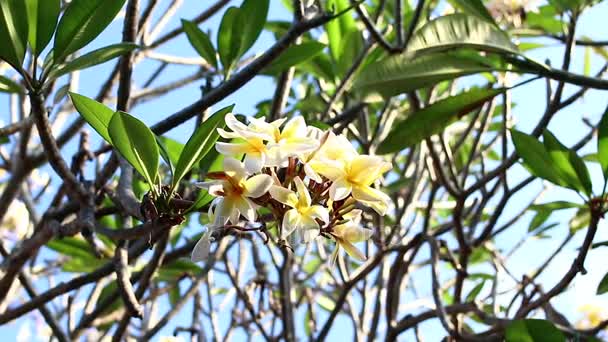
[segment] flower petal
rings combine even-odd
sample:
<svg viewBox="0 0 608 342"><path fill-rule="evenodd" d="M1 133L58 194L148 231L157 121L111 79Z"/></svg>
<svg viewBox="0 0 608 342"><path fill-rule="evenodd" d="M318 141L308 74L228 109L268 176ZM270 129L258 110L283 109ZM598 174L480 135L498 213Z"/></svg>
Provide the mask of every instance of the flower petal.
<svg viewBox="0 0 608 342"><path fill-rule="evenodd" d="M208 258L210 249L210 232L205 232L194 247L192 251L191 257L191 261L195 262L204 261Z"/></svg>
<svg viewBox="0 0 608 342"><path fill-rule="evenodd" d="M296 193L290 190L278 185L273 185L269 190L271 197L280 202L293 208L297 205L298 199Z"/></svg>
<svg viewBox="0 0 608 342"><path fill-rule="evenodd" d="M225 130L222 128L217 128L217 131L219 135L223 138L228 139L240 138L240 135L234 132L229 132Z"/></svg>
<svg viewBox="0 0 608 342"><path fill-rule="evenodd" d="M379 156L361 155L354 158L350 164L349 177L353 183L364 185L370 185L378 179L382 177L382 174L390 170L392 167L391 163L386 162Z"/></svg>
<svg viewBox="0 0 608 342"><path fill-rule="evenodd" d="M223 197L219 197L211 203L214 208L214 214L212 226L215 228L219 227L223 227L228 221L230 217L231 207L225 204L225 200Z"/></svg>
<svg viewBox="0 0 608 342"><path fill-rule="evenodd" d="M245 157L244 161L245 169L251 174L256 173L261 171L262 167L264 167L265 163L265 155L258 152L256 153L248 153Z"/></svg>
<svg viewBox="0 0 608 342"><path fill-rule="evenodd" d="M299 224L300 216L296 209L291 209L285 213L283 218L282 225L281 238L284 239L288 237L295 230Z"/></svg>
<svg viewBox="0 0 608 342"><path fill-rule="evenodd" d="M241 154L250 152L252 150L249 144L245 143L234 143L216 142L215 148L221 154L229 156L233 156Z"/></svg>
<svg viewBox="0 0 608 342"><path fill-rule="evenodd" d="M248 174L244 167L242 163L234 158L226 157L223 162L224 171L236 180L239 181L245 178Z"/></svg>
<svg viewBox="0 0 608 342"><path fill-rule="evenodd" d="M329 189L330 198L335 201L341 200L347 197L351 193L352 189L351 184L343 177L338 179L333 182Z"/></svg>
<svg viewBox="0 0 608 342"><path fill-rule="evenodd" d="M365 255L360 251L351 243L345 240L341 239L337 240L343 249L344 248L347 253L352 257L361 261L365 261L367 259Z"/></svg>
<svg viewBox="0 0 608 342"><path fill-rule="evenodd" d="M344 230L342 237L345 240L354 243L368 240L373 234L373 231L370 229L366 229L357 224L351 224L348 228Z"/></svg>
<svg viewBox="0 0 608 342"><path fill-rule="evenodd" d="M304 164L304 170L307 177L318 183L322 183L322 179L319 174L315 172L309 164Z"/></svg>
<svg viewBox="0 0 608 342"><path fill-rule="evenodd" d="M338 161L329 159L319 158L314 158L308 163L313 170L319 174L331 180L334 180L345 176L344 165Z"/></svg>
<svg viewBox="0 0 608 342"><path fill-rule="evenodd" d="M320 205L312 205L308 210L306 214L315 219L318 219L325 223L329 223L329 214L328 209Z"/></svg>
<svg viewBox="0 0 608 342"><path fill-rule="evenodd" d="M272 177L266 174L259 174L248 179L244 182L244 186L245 190L244 195L251 198L256 198L260 197L266 193L271 187L273 182Z"/></svg>
<svg viewBox="0 0 608 342"><path fill-rule="evenodd" d="M241 198L235 201L235 206L239 211L241 215L245 217L248 221L253 222L255 222L257 215L255 204L246 198Z"/></svg>
<svg viewBox="0 0 608 342"><path fill-rule="evenodd" d="M307 127L304 118L300 116L297 116L288 121L285 125L281 133L281 137L288 139L298 137L302 137L306 135L307 131Z"/></svg>
<svg viewBox="0 0 608 342"><path fill-rule="evenodd" d="M370 206L375 210L381 215L384 215L389 202L390 202L390 197L381 191L368 186L354 186L352 190L353 198L360 202Z"/></svg>
<svg viewBox="0 0 608 342"><path fill-rule="evenodd" d="M299 203L300 206L305 207L309 207L311 204L311 200L312 202L310 195L306 186L303 182L299 177L295 177L294 180L296 187L298 195Z"/></svg>

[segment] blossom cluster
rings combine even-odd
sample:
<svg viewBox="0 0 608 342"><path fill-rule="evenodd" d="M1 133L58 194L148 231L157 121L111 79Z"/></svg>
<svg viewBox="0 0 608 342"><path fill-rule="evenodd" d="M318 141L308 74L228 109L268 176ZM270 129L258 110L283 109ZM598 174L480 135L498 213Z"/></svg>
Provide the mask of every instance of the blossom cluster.
<svg viewBox="0 0 608 342"><path fill-rule="evenodd" d="M245 220L250 223L257 222L260 209L264 207L277 224L278 236L283 243L297 235L305 244L320 236L334 240L337 244L332 260L336 258L340 246L353 257L364 261L365 257L352 243L370 239L372 231L361 226L362 210L357 208L357 204L373 209L380 215L385 215L390 198L373 186L393 165L378 156L360 154L345 136L335 134L330 130L326 131L307 125L301 116L269 122L259 118L250 118L249 124L241 123L233 114L228 114L225 119L228 130L218 129L220 136L230 142L218 142L215 149L224 156L223 171L207 173L207 181L196 183L215 197L209 206L210 227L193 250L192 259L196 261L204 260L208 252L211 233L216 229L227 226L237 226Z"/></svg>
<svg viewBox="0 0 608 342"><path fill-rule="evenodd" d="M509 23L515 27L520 27L522 24L522 15L532 12L538 12L539 0L491 0L487 5L488 10L493 17L498 21Z"/></svg>

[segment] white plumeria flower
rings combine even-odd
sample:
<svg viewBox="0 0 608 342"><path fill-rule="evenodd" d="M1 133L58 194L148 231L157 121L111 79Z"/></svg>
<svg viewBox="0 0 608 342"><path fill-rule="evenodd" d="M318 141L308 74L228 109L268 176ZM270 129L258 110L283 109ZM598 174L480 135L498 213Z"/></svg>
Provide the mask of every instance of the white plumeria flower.
<svg viewBox="0 0 608 342"><path fill-rule="evenodd" d="M225 157L223 164L224 171L216 180L205 182L198 182L197 186L208 189L209 194L217 197L212 203L215 218L213 222L213 227L219 227L224 225L228 222L237 225L241 215L250 221L255 221L257 217L256 210L257 206L251 199L260 197L266 193L270 188L273 182L271 176L264 174L259 174L248 178L248 173L242 163L233 158Z"/></svg>
<svg viewBox="0 0 608 342"><path fill-rule="evenodd" d="M25 204L21 201L17 200L13 200L10 204L8 208L7 213L0 224L0 229L11 232L15 238L20 239L25 238L28 234L30 230L31 225L29 212Z"/></svg>
<svg viewBox="0 0 608 342"><path fill-rule="evenodd" d="M390 201L390 197L383 192L370 186L377 180L380 179L385 172L389 171L392 167L391 163L385 161L379 156L359 155L346 163L338 163L327 160L323 163L316 165L317 172L333 181L329 189L330 198L335 201L344 199L352 193L352 197L363 204L369 206L381 215L385 215L388 205Z"/></svg>
<svg viewBox="0 0 608 342"><path fill-rule="evenodd" d="M215 221L215 214L213 210L213 206L210 206L208 210L208 217L210 222L212 222L208 227L207 231L205 231L193 249L191 255L191 260L194 262L204 261L208 258L210 250L211 238L212 233L215 228L212 223Z"/></svg>
<svg viewBox="0 0 608 342"><path fill-rule="evenodd" d="M232 114L227 114L226 119L226 124L234 132L228 132L222 129L217 129L222 137L230 139L238 138L243 141L230 143L217 143L216 148L220 153L232 156L245 153L245 168L251 173L259 172L263 166L286 166L289 157L296 157L316 149L319 144L317 140L307 136L307 127L302 117L295 117L287 122L284 127L279 129L286 119L280 119L269 123L261 118L250 118L251 123L247 126L239 122Z"/></svg>
<svg viewBox="0 0 608 342"><path fill-rule="evenodd" d="M362 211L358 209L355 209L343 216L347 221L344 223L334 226L331 234L337 244L330 261L333 264L337 258L340 247L341 247L352 257L364 262L366 259L365 255L353 245L355 243L365 241L369 239L373 233L372 230L363 228L360 223Z"/></svg>
<svg viewBox="0 0 608 342"><path fill-rule="evenodd" d="M292 208L285 213L282 223L282 231L281 236L284 240L297 229L302 234L305 242L309 242L313 238L318 235L320 228L316 218L325 223L329 222L329 214L327 208L320 205L312 205L312 201L309 193L304 183L299 177L294 177L297 192L292 191L283 187L275 185L270 188L270 193L273 198L282 203Z"/></svg>
<svg viewBox="0 0 608 342"><path fill-rule="evenodd" d="M266 163L267 156L269 152L265 142L272 139L271 135L261 130L257 130L238 121L232 113L226 115L225 121L227 126L232 132L219 128L217 130L220 136L227 139L238 139L241 141L228 143L220 142L216 142L216 151L227 156L233 156L245 154L245 169L250 173L259 172Z"/></svg>

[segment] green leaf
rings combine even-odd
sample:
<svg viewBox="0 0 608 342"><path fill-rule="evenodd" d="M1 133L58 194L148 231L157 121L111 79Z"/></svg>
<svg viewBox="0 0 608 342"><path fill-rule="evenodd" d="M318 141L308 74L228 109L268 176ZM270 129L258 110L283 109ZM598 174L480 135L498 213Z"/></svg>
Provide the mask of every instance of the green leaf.
<svg viewBox="0 0 608 342"><path fill-rule="evenodd" d="M217 68L217 61L216 52L213 46L209 37L206 33L199 29L197 25L189 21L182 19L182 25L184 32L185 32L190 43L202 58L210 64L215 68Z"/></svg>
<svg viewBox="0 0 608 342"><path fill-rule="evenodd" d="M482 19L496 26L496 24L493 18L486 8L481 0L447 0L452 6L460 9L466 13L477 16L477 17Z"/></svg>
<svg viewBox="0 0 608 342"><path fill-rule="evenodd" d="M517 48L511 41L508 35L494 25L477 17L461 13L457 13L449 15L442 16L430 21L417 30L412 37L407 49L408 52L423 53L433 52L456 48L460 49L465 48L470 48L478 50L518 54Z"/></svg>
<svg viewBox="0 0 608 342"><path fill-rule="evenodd" d="M217 128L225 126L225 116L232 111L235 105L232 105L221 109L215 113L204 122L197 128L184 147L175 168L172 186L174 190L186 173L208 153L214 146L219 136L217 132Z"/></svg>
<svg viewBox="0 0 608 342"><path fill-rule="evenodd" d="M530 210L541 211L547 210L552 211L560 210L565 209L580 208L584 208L585 206L575 203L564 201L553 201L555 202L551 202L539 204L534 204L529 207Z"/></svg>
<svg viewBox="0 0 608 342"><path fill-rule="evenodd" d="M118 293L118 287L117 282L118 281L114 280L105 285L100 294L96 302L95 308L98 307L107 300L114 294L114 299L111 303L103 312L104 314L108 314L117 310L122 306L122 301L121 303L120 297Z"/></svg>
<svg viewBox="0 0 608 342"><path fill-rule="evenodd" d="M68 55L76 51L85 46L98 36L112 21L124 4L126 0L73 0L68 6L63 15L58 25L54 41L54 46L55 62L61 62Z"/></svg>
<svg viewBox="0 0 608 342"><path fill-rule="evenodd" d="M345 37L342 38L341 51L340 57L337 62L338 70L341 76L346 74L346 73L363 49L363 38L361 34L358 30L354 30L347 33Z"/></svg>
<svg viewBox="0 0 608 342"><path fill-rule="evenodd" d="M378 153L383 154L396 152L416 144L422 140L432 135L440 132L447 126L455 120L463 115L480 106L495 96L505 91L505 89L477 89L477 88L436 102L428 106L417 112L413 113L403 121L395 125L391 131L378 148Z"/></svg>
<svg viewBox="0 0 608 342"><path fill-rule="evenodd" d="M23 91L22 87L17 83L10 79L4 76L0 75L0 92L11 93L22 93Z"/></svg>
<svg viewBox="0 0 608 342"><path fill-rule="evenodd" d="M113 145L120 153L144 178L150 184L155 184L158 169L159 157L159 151L154 135L145 124L127 113L119 111L115 113L109 123L108 130Z"/></svg>
<svg viewBox="0 0 608 342"><path fill-rule="evenodd" d="M184 145L170 138L166 137L156 137L159 148L160 155L169 166L171 170L171 174L173 175L175 170L175 166L183 149Z"/></svg>
<svg viewBox="0 0 608 342"><path fill-rule="evenodd" d="M582 208L577 211L575 215L569 222L570 232L573 234L579 231L588 227L591 218L591 214L589 208Z"/></svg>
<svg viewBox="0 0 608 342"><path fill-rule="evenodd" d="M28 35L27 12L24 0L0 0L0 41L2 45L0 49L0 59L3 59L16 68L21 68L25 54Z"/></svg>
<svg viewBox="0 0 608 342"><path fill-rule="evenodd" d="M239 56L239 54L243 40L243 16L240 9L236 7L229 7L224 14L222 19L217 37L217 43L220 60L224 69L224 74L229 75L235 61Z"/></svg>
<svg viewBox="0 0 608 342"><path fill-rule="evenodd" d="M557 329L551 322L539 319L525 319L523 320L517 320L513 321L507 326L505 336L506 342L557 342L566 341L565 337L562 332Z"/></svg>
<svg viewBox="0 0 608 342"><path fill-rule="evenodd" d="M320 307L329 312L333 311L335 307L335 301L325 295L318 295L316 298L316 302Z"/></svg>
<svg viewBox="0 0 608 342"><path fill-rule="evenodd" d="M112 141L108 132L108 126L115 112L103 104L96 101L85 96L70 92L69 95L75 108L80 114L100 135L105 141L112 145Z"/></svg>
<svg viewBox="0 0 608 342"><path fill-rule="evenodd" d="M608 292L608 274L607 272L600 282L599 286L598 284L597 293L595 294L599 295L603 294L607 292Z"/></svg>
<svg viewBox="0 0 608 342"><path fill-rule="evenodd" d="M105 259L89 259L77 258L73 258L62 264L62 270L66 272L83 273L87 273L92 272L105 265L109 260Z"/></svg>
<svg viewBox="0 0 608 342"><path fill-rule="evenodd" d="M83 69L107 62L107 61L128 53L139 47L137 44L129 43L118 43L95 50L81 56L53 70L48 76L52 78L56 78L74 71Z"/></svg>
<svg viewBox="0 0 608 342"><path fill-rule="evenodd" d="M466 297L466 302L471 302L475 300L483 288L485 284L485 280L480 282L469 292L469 293Z"/></svg>
<svg viewBox="0 0 608 342"><path fill-rule="evenodd" d="M190 261L182 259L179 259L175 261L161 267L158 272L158 279L161 281L172 282L180 278L184 275L198 275L202 271L201 267Z"/></svg>
<svg viewBox="0 0 608 342"><path fill-rule="evenodd" d="M336 14L343 12L340 16L329 21L325 26L328 37L331 56L337 61L339 60L342 53L341 47L343 39L352 31L357 30L356 23L350 12L344 12L348 9L350 5L348 0L328 0L326 3L326 9Z"/></svg>
<svg viewBox="0 0 608 342"><path fill-rule="evenodd" d="M62 238L56 238L48 242L46 246L51 249L61 254L77 258L93 259L97 259L94 253L91 251L91 247L85 240L71 237L66 237Z"/></svg>
<svg viewBox="0 0 608 342"><path fill-rule="evenodd" d="M271 75L275 75L291 67L307 61L319 54L326 46L320 42L311 41L310 42L306 42L296 45L291 46L269 65L263 69L262 73Z"/></svg>
<svg viewBox="0 0 608 342"><path fill-rule="evenodd" d="M557 171L560 175L560 178L572 189L576 191L581 191L590 197L592 190L592 185L589 173L582 159L576 155L576 153L572 151L562 144L557 139L552 133L547 130L543 132L544 145L550 156Z"/></svg>
<svg viewBox="0 0 608 342"><path fill-rule="evenodd" d="M600 122L598 126L598 139L597 141L598 159L602 169L605 180L608 180L608 107L604 113Z"/></svg>
<svg viewBox="0 0 608 342"><path fill-rule="evenodd" d="M539 228L548 219L552 212L553 211L549 210L545 209L546 210L538 210L536 214L531 221L530 225L528 229L528 232L532 232Z"/></svg>
<svg viewBox="0 0 608 342"><path fill-rule="evenodd" d="M25 0L27 9L29 29L28 38L30 46L34 54L39 54L49 43L55 30L60 11L61 0Z"/></svg>
<svg viewBox="0 0 608 342"><path fill-rule="evenodd" d="M240 8L243 22L237 23L237 25L242 25L242 41L238 55L241 56L247 52L254 44L263 30L268 14L270 0L244 0Z"/></svg>
<svg viewBox="0 0 608 342"><path fill-rule="evenodd" d="M443 54L435 54L412 59L404 55L393 56L370 65L362 70L352 88L366 94L368 99L373 100L377 94L385 98L433 85L439 82L477 73L494 70L492 66L465 57Z"/></svg>
<svg viewBox="0 0 608 342"><path fill-rule="evenodd" d="M511 132L513 142L517 153L523 160L524 164L532 174L536 176L554 183L558 185L563 185L564 184L554 166L551 157L542 144L535 138L522 132L512 129Z"/></svg>
<svg viewBox="0 0 608 342"><path fill-rule="evenodd" d="M175 306L179 301L181 299L180 288L178 284L177 284L171 288L168 295L171 306Z"/></svg>

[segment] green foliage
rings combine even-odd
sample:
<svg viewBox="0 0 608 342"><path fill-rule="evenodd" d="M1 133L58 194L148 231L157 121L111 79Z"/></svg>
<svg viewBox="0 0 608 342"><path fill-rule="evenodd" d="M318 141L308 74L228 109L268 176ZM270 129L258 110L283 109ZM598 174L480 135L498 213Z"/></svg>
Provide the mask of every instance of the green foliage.
<svg viewBox="0 0 608 342"><path fill-rule="evenodd" d="M241 48L243 37L243 19L240 8L235 7L231 7L226 10L221 22L217 39L217 43L220 60L224 69L224 75L229 75L239 54Z"/></svg>
<svg viewBox="0 0 608 342"><path fill-rule="evenodd" d="M237 22L236 25L240 25L243 27L242 32L243 35L239 53L238 55L241 56L245 54L253 45L257 40L263 29L268 15L270 0L244 0L240 7L243 22Z"/></svg>
<svg viewBox="0 0 608 342"><path fill-rule="evenodd" d="M569 149L558 141L556 137L552 133L547 130L543 133L544 145L550 156L553 164L560 175L560 178L572 189L583 192L588 196L590 196L592 191L592 186L589 173L582 159L576 155L576 153Z"/></svg>
<svg viewBox="0 0 608 342"><path fill-rule="evenodd" d="M21 66L25 55L28 35L28 29L26 5L24 0L0 0L0 42L2 42L2 47L0 50L0 58L5 60L18 70Z"/></svg>
<svg viewBox="0 0 608 342"><path fill-rule="evenodd" d="M592 185L590 175L583 161L577 154L566 147L557 140L554 135L547 131L543 134L544 140L543 145L535 138L524 133L515 130L511 130L512 136L516 151L523 160L524 164L530 171L534 175L558 185L566 187L576 191L582 192L588 196L592 195Z"/></svg>
<svg viewBox="0 0 608 342"><path fill-rule="evenodd" d="M601 166L603 173L605 181L608 181L608 107L604 113L598 127L598 131L597 148L598 152L597 156Z"/></svg>
<svg viewBox="0 0 608 342"><path fill-rule="evenodd" d="M27 8L28 22L29 29L28 40L31 48L34 54L39 54L49 43L55 30L60 11L60 0L25 0Z"/></svg>
<svg viewBox="0 0 608 342"><path fill-rule="evenodd" d="M517 48L511 41L507 34L498 28L493 24L474 16L459 13L439 17L425 24L415 32L409 45L407 51L419 53L426 53L446 50L456 48L471 48L484 51L490 51L518 54Z"/></svg>
<svg viewBox="0 0 608 342"><path fill-rule="evenodd" d="M511 134L517 154L523 159L524 164L532 174L536 176L554 183L560 185L564 184L561 180L557 171L553 165L551 157L542 144L534 137L519 131L512 129Z"/></svg>
<svg viewBox="0 0 608 342"><path fill-rule="evenodd" d="M264 67L263 73L273 75L279 74L280 72L284 71L293 66L299 65L311 59L319 54L326 47L324 44L317 42L311 41L291 46L284 52L272 63L265 68Z"/></svg>
<svg viewBox="0 0 608 342"><path fill-rule="evenodd" d="M414 145L432 135L440 132L451 123L458 118L483 104L497 95L506 90L505 89L474 89L436 102L418 111L411 114L403 121L396 124L389 134L379 146L377 152L382 154L393 153Z"/></svg>
<svg viewBox="0 0 608 342"><path fill-rule="evenodd" d="M225 127L225 116L232 111L234 104L219 110L215 113L198 127L185 145L181 153L175 168L172 187L174 190L185 174L191 170L193 166L197 163L214 147L219 135L216 129Z"/></svg>
<svg viewBox="0 0 608 342"><path fill-rule="evenodd" d="M326 25L326 30L328 37L331 56L332 56L335 61L339 61L342 53L342 43L345 37L347 37L350 32L357 30L355 21L350 12L341 13L348 9L350 5L348 0L328 0L326 3L326 7L329 11L333 11L335 13L333 14L342 13L338 18L330 21Z"/></svg>
<svg viewBox="0 0 608 342"><path fill-rule="evenodd" d="M551 322L539 319L526 319L522 320L517 320L510 323L506 329L506 337L505 335L506 342L555 342L566 341L566 339L562 332L557 329Z"/></svg>
<svg viewBox="0 0 608 342"><path fill-rule="evenodd" d="M75 108L80 114L101 136L105 141L112 145L112 141L108 132L108 126L113 115L114 111L102 104L85 96L70 92L69 95Z"/></svg>
<svg viewBox="0 0 608 342"><path fill-rule="evenodd" d="M440 54L417 57L419 58L412 59L404 55L393 56L373 64L361 71L352 88L366 95L367 100L378 100L378 95L386 98L433 85L441 81L453 79L459 77L493 70L494 67L476 60L462 56Z"/></svg>
<svg viewBox="0 0 608 342"><path fill-rule="evenodd" d="M21 86L12 80L4 76L0 75L0 92L11 93L23 93L23 90Z"/></svg>
<svg viewBox="0 0 608 342"><path fill-rule="evenodd" d="M119 111L114 114L108 125L108 132L113 145L118 151L144 178L150 184L156 184L159 159L159 152L154 135L146 125L137 119L127 113Z"/></svg>
<svg viewBox="0 0 608 342"><path fill-rule="evenodd" d="M608 292L608 273L604 275L597 288L597 294L600 295L605 293Z"/></svg>
<svg viewBox="0 0 608 342"><path fill-rule="evenodd" d="M80 49L85 46L98 36L112 21L122 7L126 0L73 0L66 9L58 25L54 43L54 56L55 62L61 62L68 55Z"/></svg>
<svg viewBox="0 0 608 342"><path fill-rule="evenodd" d="M57 78L61 76L77 70L80 70L104 63L110 60L130 52L139 47L138 45L131 43L118 43L95 50L83 55L56 68L48 76L52 78Z"/></svg>
<svg viewBox="0 0 608 342"><path fill-rule="evenodd" d="M187 36L190 43L202 58L210 64L215 68L217 68L217 61L216 52L213 46L209 37L206 33L199 29L197 25L189 21L182 19L182 26Z"/></svg>

